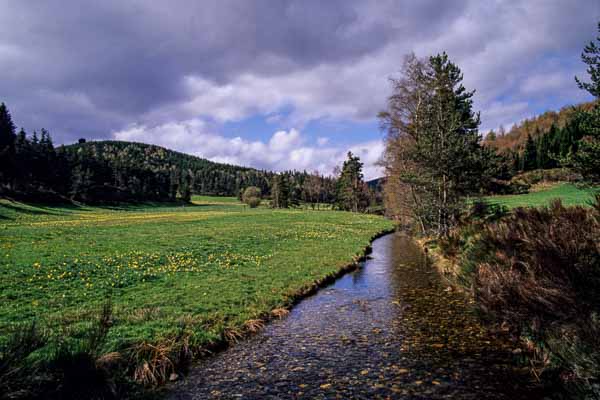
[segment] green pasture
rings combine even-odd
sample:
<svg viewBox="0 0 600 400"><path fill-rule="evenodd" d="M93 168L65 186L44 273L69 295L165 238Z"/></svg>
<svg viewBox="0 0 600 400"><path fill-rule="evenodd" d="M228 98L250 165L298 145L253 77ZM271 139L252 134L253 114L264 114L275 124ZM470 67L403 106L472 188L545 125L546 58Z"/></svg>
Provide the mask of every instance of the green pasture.
<svg viewBox="0 0 600 400"><path fill-rule="evenodd" d="M75 340L83 334L102 305L110 299L114 310L112 325L105 351L122 350L141 342L157 343L176 334L182 325L186 326L193 344L200 346L221 340L225 331L243 328L250 321L266 316L271 310L289 305L295 294L315 281L335 272L358 256L376 233L392 228L392 223L378 216L332 211L249 209L233 198L194 196L192 205L143 205L120 207L35 206L0 199L0 340L16 327L35 321L54 336L63 340Z"/></svg>
<svg viewBox="0 0 600 400"><path fill-rule="evenodd" d="M520 195L512 195L490 196L483 198L488 202L492 204L496 204L505 206L509 208L522 207L531 207L548 206L553 199L560 199L564 205L570 206L581 205L589 205L598 189L587 189L579 188L572 184L563 183L544 189Z"/></svg>

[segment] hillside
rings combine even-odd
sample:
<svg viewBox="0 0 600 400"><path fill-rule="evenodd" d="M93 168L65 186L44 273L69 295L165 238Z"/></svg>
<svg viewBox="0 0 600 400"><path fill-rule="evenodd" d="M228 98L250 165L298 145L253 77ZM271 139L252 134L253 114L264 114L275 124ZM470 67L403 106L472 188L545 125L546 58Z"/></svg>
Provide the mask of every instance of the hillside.
<svg viewBox="0 0 600 400"><path fill-rule="evenodd" d="M69 159L76 163L89 163L102 164L101 168L92 170L96 178L101 178L103 182L109 182L111 177L107 175L112 173L115 186L123 187L128 186L136 186L143 190L144 185L155 183L162 180L179 188L183 185L191 185L190 191L195 193L225 195L235 196L241 188L249 186L259 186L264 193L268 192L269 182L274 173L250 168L213 162L202 158L149 144L120 141L94 141L64 146L65 153Z"/></svg>
<svg viewBox="0 0 600 400"><path fill-rule="evenodd" d="M529 134L532 138L537 138L550 131L553 125L554 127L561 130L568 126L572 119L577 109L590 110L594 103L589 102L573 106L565 106L558 111L548 111L540 115L530 119L526 119L516 124L506 133L491 131L484 134L486 144L500 150L519 150L523 148ZM491 137L495 139L490 140Z"/></svg>

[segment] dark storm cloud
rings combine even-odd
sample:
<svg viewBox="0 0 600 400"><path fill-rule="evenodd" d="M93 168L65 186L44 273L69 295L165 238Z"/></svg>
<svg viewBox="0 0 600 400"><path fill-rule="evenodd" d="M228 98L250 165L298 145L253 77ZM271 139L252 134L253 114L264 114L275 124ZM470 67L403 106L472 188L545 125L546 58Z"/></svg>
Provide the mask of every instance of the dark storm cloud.
<svg viewBox="0 0 600 400"><path fill-rule="evenodd" d="M566 54L572 59L592 33L600 10L596 0L526 2L432 1L201 1L35 1L7 0L0 14L0 100L7 102L18 124L30 129L48 127L58 142L69 142L81 136L106 137L132 123L162 124L194 116L231 115L242 117L257 110L263 113L276 112L284 103L298 110L298 120L325 117L368 119L380 107L385 94L385 77L397 70L402 54L414 50L421 54L447 49L459 60L472 84L480 89L482 103L493 102L493 98L518 87L536 57L545 65L544 53L551 52L555 58ZM554 74L553 91L561 91L565 67L549 63L547 68L536 66L537 75ZM526 85L529 96L549 90L542 77ZM515 98L512 105L492 104L496 110L517 109L524 99ZM228 90L251 93L239 103L227 96Z"/></svg>
<svg viewBox="0 0 600 400"><path fill-rule="evenodd" d="M4 77L0 83L1 99L8 102L18 122L30 129L45 126L51 128L58 139L68 141L84 133L96 136L107 136L109 132L137 119L141 114L183 98L182 78L191 74L223 85L243 73L278 75L322 64L351 62L384 46L400 34L406 39L423 35L417 25L428 20L441 20L461 9L458 2L445 6L438 2L420 2L414 5L334 1L183 1L173 2L89 1L15 1L4 2L0 20L0 64ZM385 21L368 20L372 13ZM377 16L384 8L385 15Z"/></svg>

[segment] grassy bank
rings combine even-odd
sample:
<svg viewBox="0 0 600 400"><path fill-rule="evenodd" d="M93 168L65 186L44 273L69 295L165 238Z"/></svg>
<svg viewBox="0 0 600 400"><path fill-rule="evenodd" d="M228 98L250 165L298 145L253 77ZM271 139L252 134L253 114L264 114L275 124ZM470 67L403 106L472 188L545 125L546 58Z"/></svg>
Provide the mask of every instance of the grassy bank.
<svg viewBox="0 0 600 400"><path fill-rule="evenodd" d="M99 311L110 298L112 306L106 334L96 351L98 357L113 353L140 382L151 383L166 378L177 367L174 352L196 352L226 341L231 341L260 326L273 310L288 307L298 294L352 262L377 233L391 228L391 223L377 216L340 212L248 209L234 199L195 197L193 205L144 205L108 208L86 207L47 207L0 201L0 267L3 278L0 282L0 342L6 343L11 332L35 321L49 339L27 359L46 360L56 356L56 348L77 348L84 341L88 341Z"/></svg>
<svg viewBox="0 0 600 400"><path fill-rule="evenodd" d="M591 189L583 189L568 183L560 183L530 191L530 193L518 195L502 195L485 197L484 200L491 204L505 206L509 208L522 207L531 207L548 206L553 199L560 199L565 206L588 205L592 202L595 191Z"/></svg>

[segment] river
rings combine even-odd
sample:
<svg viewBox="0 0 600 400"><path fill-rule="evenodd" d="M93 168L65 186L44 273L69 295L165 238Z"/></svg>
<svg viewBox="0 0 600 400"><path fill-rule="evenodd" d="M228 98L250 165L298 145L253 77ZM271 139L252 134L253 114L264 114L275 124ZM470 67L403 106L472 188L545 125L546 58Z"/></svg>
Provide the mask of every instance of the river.
<svg viewBox="0 0 600 400"><path fill-rule="evenodd" d="M373 241L373 253L356 271L346 274L331 285L300 302L286 318L269 323L262 332L199 363L185 379L171 386L169 398L174 399L336 399L439 399L443 398L478 399L533 399L541 397L525 370L515 367L515 345L501 336L489 334L481 325L466 297L443 286L436 272L427 262L419 247L409 238L400 234L390 234Z"/></svg>

